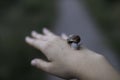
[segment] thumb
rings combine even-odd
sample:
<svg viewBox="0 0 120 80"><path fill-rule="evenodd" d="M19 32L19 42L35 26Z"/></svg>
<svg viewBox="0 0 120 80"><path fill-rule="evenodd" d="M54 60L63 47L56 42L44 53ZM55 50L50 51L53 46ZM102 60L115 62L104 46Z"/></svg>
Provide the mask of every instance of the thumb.
<svg viewBox="0 0 120 80"><path fill-rule="evenodd" d="M46 72L50 72L50 67L51 63L43 60L41 59L34 59L31 61L31 65L36 67Z"/></svg>

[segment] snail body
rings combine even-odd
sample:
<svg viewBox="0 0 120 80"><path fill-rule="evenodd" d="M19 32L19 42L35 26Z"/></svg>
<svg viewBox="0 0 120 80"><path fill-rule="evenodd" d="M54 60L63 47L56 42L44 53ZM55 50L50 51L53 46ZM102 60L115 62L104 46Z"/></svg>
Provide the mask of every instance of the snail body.
<svg viewBox="0 0 120 80"><path fill-rule="evenodd" d="M80 44L79 44L81 40L81 38L77 35L69 35L67 41L69 45L73 48L77 50L80 48Z"/></svg>

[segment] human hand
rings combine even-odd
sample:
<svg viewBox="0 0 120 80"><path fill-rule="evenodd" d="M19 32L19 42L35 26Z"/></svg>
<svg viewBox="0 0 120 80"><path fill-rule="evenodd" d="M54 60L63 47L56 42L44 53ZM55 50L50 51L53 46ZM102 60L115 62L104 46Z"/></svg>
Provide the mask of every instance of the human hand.
<svg viewBox="0 0 120 80"><path fill-rule="evenodd" d="M46 72L57 76L66 79L74 78L89 79L95 79L94 75L95 76L101 75L101 76L105 74L106 73L102 74L97 74L100 72L102 73L101 70L104 71L106 69L106 65L108 65L108 64L105 58L101 55L87 49L88 48L80 47L80 50L76 50L72 48L68 45L66 40L67 38L68 37L64 34L63 33L62 38L54 34L48 30L47 29L43 29L43 34L40 34L35 31L32 31L31 36L32 34L32 38L30 37L26 37L26 42L32 46L38 49L43 52L43 53L47 58L50 61L48 62L41 59L33 59L31 62L32 65L35 66L40 69ZM111 70L111 67L107 67L109 69Z"/></svg>

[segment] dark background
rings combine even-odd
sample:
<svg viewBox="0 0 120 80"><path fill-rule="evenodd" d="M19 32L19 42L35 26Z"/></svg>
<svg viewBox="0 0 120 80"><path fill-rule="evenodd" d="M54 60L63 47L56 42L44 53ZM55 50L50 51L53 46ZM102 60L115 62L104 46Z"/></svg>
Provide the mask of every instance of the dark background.
<svg viewBox="0 0 120 80"><path fill-rule="evenodd" d="M41 80L45 79L45 76L43 72L38 70L30 65L30 60L36 57L43 57L43 55L37 50L29 46L25 43L24 39L26 35L30 35L30 31L32 30L36 30L40 33L43 27L47 27L50 29L55 27L51 27L55 24L55 21L57 17L57 11L56 6L57 0L0 0L0 80ZM100 26L98 27L105 38L106 36L106 41L105 41L111 48L111 49L115 51L117 58L118 61L120 61L120 14L120 1L118 0L86 0L85 3L89 9L89 10L91 13L91 15L96 21Z"/></svg>

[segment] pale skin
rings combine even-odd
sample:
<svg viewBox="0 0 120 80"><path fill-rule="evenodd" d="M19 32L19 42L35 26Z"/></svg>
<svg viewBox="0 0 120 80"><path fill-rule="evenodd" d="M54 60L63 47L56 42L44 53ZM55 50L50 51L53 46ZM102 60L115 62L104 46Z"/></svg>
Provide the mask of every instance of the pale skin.
<svg viewBox="0 0 120 80"><path fill-rule="evenodd" d="M67 37L65 34L61 34L63 35L61 37L56 35L47 29L45 27L43 30L43 34L37 33L36 31L32 31L31 34L32 37L26 37L25 40L28 44L34 47L43 52L43 54L47 57L48 61L47 61L40 59L37 58L32 60L31 63L31 64L39 69L51 74L62 78L67 79L75 78L83 80L120 80L120 76L119 74L111 65L106 59L103 55L99 54L88 49L82 46L81 46L80 50L76 50L70 47L66 41Z"/></svg>

